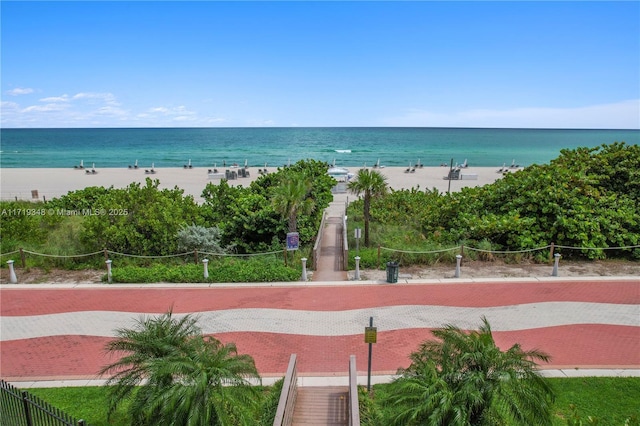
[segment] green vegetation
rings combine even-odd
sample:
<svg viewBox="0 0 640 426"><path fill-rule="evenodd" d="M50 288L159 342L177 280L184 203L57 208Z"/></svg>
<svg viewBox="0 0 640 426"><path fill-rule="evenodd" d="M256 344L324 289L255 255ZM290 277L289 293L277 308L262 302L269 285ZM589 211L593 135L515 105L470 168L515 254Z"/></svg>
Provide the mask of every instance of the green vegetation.
<svg viewBox="0 0 640 426"><path fill-rule="evenodd" d="M535 165L514 173L510 173L494 183L480 187L468 188L449 194L427 189L423 191L418 189L394 191L371 199L370 213L372 244L395 249L418 252L435 251L463 245L479 248L484 245L495 251L524 251L512 257L516 261L528 256L536 260L546 260L548 252L530 254L525 251L553 244L565 258L601 259L606 258L640 259L640 248L616 249L640 245L640 157L640 146L615 143L595 148L581 148L561 151L561 155L547 165ZM441 253L412 255L385 252L381 260L381 264L394 257L405 265L424 262L433 263L449 256ZM359 200L349 205L348 214L350 226L358 226L369 219L363 215L365 200ZM377 249L365 249L360 254L363 267L377 266ZM480 255L465 251L467 257Z"/></svg>
<svg viewBox="0 0 640 426"><path fill-rule="evenodd" d="M467 332L451 325L432 332L436 339L424 341L410 357L410 367L398 371L399 377L389 384L376 385L369 395L362 387L359 391L361 421L364 426L410 425L558 425L638 425L640 417L640 378L605 378L589 377L569 379L546 379L540 375L536 361L549 361L548 356L538 351L523 351L517 343L503 352L495 345L489 324L484 318L479 330Z"/></svg>
<svg viewBox="0 0 640 426"><path fill-rule="evenodd" d="M297 262L296 267L286 267L282 261L274 258L257 257L248 259L230 258L223 258L211 259L208 266L209 278L205 280L203 265L186 264L172 265L161 263L153 263L148 266L120 266L112 269L112 283L154 283L161 282L178 283L253 282L285 282L299 280L301 276L301 268ZM106 273L102 281L108 280Z"/></svg>
<svg viewBox="0 0 640 426"><path fill-rule="evenodd" d="M492 184L448 194L429 189L388 191L384 177L376 171L361 170L349 184L349 190L364 197L351 203L348 209L349 226L365 227L364 244L359 254L362 268L379 267L391 260L399 261L403 266L455 262L456 246L489 251L464 250L464 258L490 260L495 256L490 252L509 251L504 257L507 262L533 261L546 262L549 250L536 250L554 243L555 251L567 259L640 259L640 154L640 146L614 143L597 147L561 151L561 155L547 165L534 165L506 176ZM326 173L328 164L307 159L260 177L248 187L232 187L224 180L218 185L208 184L203 191L204 204L198 205L180 189L159 189L159 182L148 179L144 185L133 184L123 189L89 187L43 203L0 202L2 253L23 249L62 257L26 256L27 265L48 268L103 268L105 258L99 253L92 256L73 256L107 250L139 256L165 256L196 250L201 252L243 254L282 252L287 233L294 229L299 233L302 257L306 257L317 234L324 210L332 199L331 189L336 181ZM149 266L149 260L119 259L118 265ZM3 268L9 258L19 262L19 254L1 255L0 263ZM174 264L176 260L154 259L157 263ZM350 247L356 246L353 235L348 232ZM231 275L223 281L243 281ZM389 249L378 253L377 245ZM351 266L355 254L351 249Z"/></svg>
<svg viewBox="0 0 640 426"><path fill-rule="evenodd" d="M597 420L599 426L636 426L640 425L640 378L586 377L566 379L556 378L549 380L557 395L557 399L554 408L554 426L579 424L581 423L568 423L567 420L576 420L576 416L583 421L583 425L596 424L588 421L589 417Z"/></svg>
<svg viewBox="0 0 640 426"><path fill-rule="evenodd" d="M367 248L370 244L370 224L371 216L370 212L372 200L377 197L381 197L382 195L386 194L388 189L386 181L386 177L376 170L360 169L356 175L354 180L350 181L348 185L348 189L357 195L363 195L362 202L362 207L364 222L364 244Z"/></svg>
<svg viewBox="0 0 640 426"><path fill-rule="evenodd" d="M272 281L292 281L300 278L299 257L307 257L317 234L324 210L332 199L331 189L336 181L326 173L328 164L312 160L306 160L260 177L248 187L230 187L225 180L218 185L208 184L203 191L204 204L199 205L179 188L160 189L158 180L147 179L145 184L134 183L123 189L89 187L46 202L0 202L2 253L10 253L19 249L61 257L26 255L26 266L75 269L86 268L104 268L104 250L135 256L125 258L114 254L114 279L150 282L149 278L139 277L141 271L133 269L117 270L121 267L147 267L153 264L153 274L163 281L178 282L202 282L202 272L183 264L190 256L172 257L181 253L199 251L202 259L207 255L272 253L268 260L244 261L233 259L210 263L211 282ZM301 248L294 256L293 267L287 267L282 255L287 233L292 229L298 230ZM18 265L22 262L18 253L1 256L2 266L6 267L6 260L13 259ZM176 271L166 271L168 267L178 267ZM282 265L273 261L278 256Z"/></svg>
<svg viewBox="0 0 640 426"><path fill-rule="evenodd" d="M410 354L411 366L399 371L399 377L377 394L378 403L385 408L382 417L386 425L511 425L515 424L540 425L551 424L551 413L554 397L550 384L538 374L536 360L548 361L549 357L538 351L523 351L517 344L502 352L495 343L489 323L484 319L478 331L466 332L457 327L450 325L432 332L436 339L423 342L415 353Z"/></svg>
<svg viewBox="0 0 640 426"><path fill-rule="evenodd" d="M553 406L552 425L557 426L568 426L570 420L576 420L576 414L585 426L590 424L588 418L598 419L598 426L625 426L625 422L629 419L628 426L639 425L632 419L640 419L640 409L637 403L640 398L640 378L586 377L582 378L558 378L548 379L556 395L556 400ZM27 391L40 397L54 406L75 417L84 419L94 426L120 425L130 423L126 414L127 407L123 406L113 413L111 422L107 422L108 388L102 387L80 387L76 388L34 388ZM367 394L365 387L359 387L361 421L363 426L385 426L380 417L385 408L379 405L380 395L385 393L389 384L373 385L371 395ZM263 419L259 425L271 425L280 391L277 387L282 385L282 380L273 386L264 388Z"/></svg>
<svg viewBox="0 0 640 426"><path fill-rule="evenodd" d="M160 316L140 319L133 329L116 329L116 338L106 345L106 351L110 354L123 357L113 363L104 367L99 373L111 376L106 384L108 388L108 418L125 402L128 406L127 413L132 425L233 425L252 425L256 423L261 403L261 395L258 388L251 385L251 380L260 381L253 358L245 354L238 354L234 343L223 344L213 337L203 335L195 317L187 314L178 319L170 311Z"/></svg>
<svg viewBox="0 0 640 426"><path fill-rule="evenodd" d="M131 420L127 413L129 407L126 403L111 414L110 419L107 418L109 393L109 387L90 387L44 388L32 388L27 391L41 398L60 410L79 419L83 419L91 426L110 426L132 424ZM282 379L271 386L256 386L257 398L261 405L253 417L257 419L253 426L272 426L282 385Z"/></svg>
<svg viewBox="0 0 640 426"><path fill-rule="evenodd" d="M556 399L552 407L552 426L590 425L607 426L633 426L639 424L640 414L640 408L637 403L640 398L640 378L584 377L582 378L559 378L547 379L554 391ZM384 396L389 393L390 384L373 385L371 394L367 394L366 388L359 388L361 421L363 426L384 426L388 425L383 421L390 407L383 404Z"/></svg>

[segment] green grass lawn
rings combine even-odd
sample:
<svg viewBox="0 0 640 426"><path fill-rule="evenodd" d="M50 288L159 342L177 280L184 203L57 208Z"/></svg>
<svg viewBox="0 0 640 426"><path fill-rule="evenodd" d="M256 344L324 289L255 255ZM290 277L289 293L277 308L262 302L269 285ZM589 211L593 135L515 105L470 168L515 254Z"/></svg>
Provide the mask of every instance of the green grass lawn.
<svg viewBox="0 0 640 426"><path fill-rule="evenodd" d="M597 418L599 426L623 426L628 418L634 416L640 420L640 378L592 378L549 379L556 391L557 397L554 413L554 425L567 425L566 419L572 418L574 414L571 405L575 406L579 416L586 425L591 424L586 420L589 416ZM30 392L40 397L54 406L79 419L83 419L93 426L114 425L124 425L129 423L123 408L114 414L110 423L106 417L106 389L102 387L78 387L76 388L39 388L29 389ZM639 423L629 423L634 426Z"/></svg>
<svg viewBox="0 0 640 426"><path fill-rule="evenodd" d="M121 407L112 417L110 421L107 420L107 399L106 388L102 387L66 387L64 388L37 388L29 389L28 392L37 396L57 408L79 420L82 419L91 426L118 425L125 425L130 423L125 413L125 408Z"/></svg>
<svg viewBox="0 0 640 426"><path fill-rule="evenodd" d="M571 404L576 407L578 415L586 425L591 424L586 420L590 416L598 419L598 425L623 426L628 418L635 416L636 423L629 422L631 426L640 424L640 378L614 378L606 377L598 378L590 377L588 378L556 379L549 379L556 391L557 399L555 405L555 412L554 425L567 425L566 419L572 417Z"/></svg>

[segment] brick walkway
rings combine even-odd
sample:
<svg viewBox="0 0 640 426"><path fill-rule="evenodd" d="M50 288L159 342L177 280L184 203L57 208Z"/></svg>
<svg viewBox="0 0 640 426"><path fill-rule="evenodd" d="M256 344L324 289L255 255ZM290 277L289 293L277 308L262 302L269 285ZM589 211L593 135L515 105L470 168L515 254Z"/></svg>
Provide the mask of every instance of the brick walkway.
<svg viewBox="0 0 640 426"><path fill-rule="evenodd" d="M374 345L372 368L375 374L388 374L408 365L408 355L430 336L431 329L450 323L466 328L476 328L485 315L491 324L497 343L504 349L518 342L526 349L539 348L552 356L552 362L542 368L640 368L640 280L576 280L549 279L528 282L464 283L439 284L315 285L307 284L265 287L216 288L212 287L135 288L98 286L84 289L82 285L50 290L45 286L1 286L0 291L0 329L1 333L0 374L5 380L97 378L95 373L109 361L102 348L112 338L114 328L128 326L143 314L160 314L172 307L175 314L198 313L202 329L225 342L235 342L240 352L253 355L262 376L282 375L286 369L290 354L298 353L300 375L336 376L345 374L349 355L356 354L359 372L366 372L367 347L362 338L370 315L378 329L378 343Z"/></svg>

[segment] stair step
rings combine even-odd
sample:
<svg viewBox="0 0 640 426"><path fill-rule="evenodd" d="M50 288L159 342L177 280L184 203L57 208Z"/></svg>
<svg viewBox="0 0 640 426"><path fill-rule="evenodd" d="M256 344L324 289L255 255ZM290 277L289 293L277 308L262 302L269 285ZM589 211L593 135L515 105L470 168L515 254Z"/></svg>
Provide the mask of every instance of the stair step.
<svg viewBox="0 0 640 426"><path fill-rule="evenodd" d="M293 425L348 425L348 387L299 387L293 418Z"/></svg>

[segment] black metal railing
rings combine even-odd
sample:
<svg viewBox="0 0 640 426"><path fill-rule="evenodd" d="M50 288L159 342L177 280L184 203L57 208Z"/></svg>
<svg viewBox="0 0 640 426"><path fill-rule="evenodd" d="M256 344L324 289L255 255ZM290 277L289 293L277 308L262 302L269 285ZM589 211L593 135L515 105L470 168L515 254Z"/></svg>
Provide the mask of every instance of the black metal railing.
<svg viewBox="0 0 640 426"><path fill-rule="evenodd" d="M0 423L4 426L85 426L88 424L83 420L77 420L71 416L52 406L38 397L27 392L21 390L0 379Z"/></svg>

